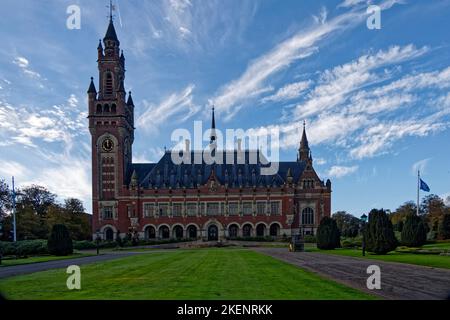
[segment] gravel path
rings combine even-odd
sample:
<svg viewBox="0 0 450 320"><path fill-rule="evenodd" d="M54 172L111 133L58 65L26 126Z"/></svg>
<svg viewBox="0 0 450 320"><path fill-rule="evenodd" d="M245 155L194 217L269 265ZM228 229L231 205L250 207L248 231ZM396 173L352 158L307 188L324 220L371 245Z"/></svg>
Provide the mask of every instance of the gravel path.
<svg viewBox="0 0 450 320"><path fill-rule="evenodd" d="M448 299L450 292L450 270L399 263L387 262L327 254L302 252L289 252L284 248L254 248L253 250L319 274L335 281L366 292L378 295L386 299L417 300L436 300ZM367 267L371 265L376 265L380 267L381 271L381 290L371 290L367 289L366 282L370 274L367 274Z"/></svg>

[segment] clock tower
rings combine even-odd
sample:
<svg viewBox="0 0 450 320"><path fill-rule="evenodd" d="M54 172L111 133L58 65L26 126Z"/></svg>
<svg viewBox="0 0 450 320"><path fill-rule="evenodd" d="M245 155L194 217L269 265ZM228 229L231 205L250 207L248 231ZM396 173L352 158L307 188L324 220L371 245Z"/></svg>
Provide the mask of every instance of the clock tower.
<svg viewBox="0 0 450 320"><path fill-rule="evenodd" d="M93 198L94 229L104 220L118 221L118 197L125 185L130 174L132 158L132 146L134 139L134 104L130 92L127 99L124 87L125 73L125 56L120 50L120 44L114 26L112 17L110 17L109 25L102 44L101 39L98 46L98 68L99 72L98 93L92 77L88 92L89 116L89 127L92 139L92 182L93 188L92 192Z"/></svg>

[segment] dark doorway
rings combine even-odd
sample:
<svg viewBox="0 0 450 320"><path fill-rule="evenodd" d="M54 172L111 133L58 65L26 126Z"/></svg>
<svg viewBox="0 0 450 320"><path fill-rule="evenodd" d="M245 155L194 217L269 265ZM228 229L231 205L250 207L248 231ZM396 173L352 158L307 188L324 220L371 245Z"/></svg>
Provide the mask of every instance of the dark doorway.
<svg viewBox="0 0 450 320"><path fill-rule="evenodd" d="M192 225L188 227L187 234L190 240L191 239L196 239L197 237L197 228L194 226Z"/></svg>
<svg viewBox="0 0 450 320"><path fill-rule="evenodd" d="M160 238L165 239L169 239L170 237L170 232L168 227L166 226L162 226L162 228L161 226L159 230L160 232Z"/></svg>
<svg viewBox="0 0 450 320"><path fill-rule="evenodd" d="M228 229L229 233L229 238L234 239L238 237L238 226L234 224L228 227L230 228Z"/></svg>
<svg viewBox="0 0 450 320"><path fill-rule="evenodd" d="M256 233L257 237L264 237L265 235L265 230L266 228L264 224L259 224L256 228Z"/></svg>
<svg viewBox="0 0 450 320"><path fill-rule="evenodd" d="M156 238L156 231L154 227L150 226L148 226L145 230L145 237L148 241L148 239L152 239Z"/></svg>
<svg viewBox="0 0 450 320"><path fill-rule="evenodd" d="M208 241L217 241L218 239L218 230L217 226L213 225L210 225L208 229Z"/></svg>
<svg viewBox="0 0 450 320"><path fill-rule="evenodd" d="M114 239L114 233L112 229L110 228L106 228L105 231L105 240L109 241L113 241Z"/></svg>
<svg viewBox="0 0 450 320"><path fill-rule="evenodd" d="M277 224L272 224L270 227L270 236L275 237L277 237L279 234L279 225Z"/></svg>
<svg viewBox="0 0 450 320"><path fill-rule="evenodd" d="M173 234L175 239L182 239L183 237L183 228L180 226L175 226L173 230Z"/></svg>
<svg viewBox="0 0 450 320"><path fill-rule="evenodd" d="M249 224L247 224L243 226L243 237L251 237L252 230L252 226Z"/></svg>

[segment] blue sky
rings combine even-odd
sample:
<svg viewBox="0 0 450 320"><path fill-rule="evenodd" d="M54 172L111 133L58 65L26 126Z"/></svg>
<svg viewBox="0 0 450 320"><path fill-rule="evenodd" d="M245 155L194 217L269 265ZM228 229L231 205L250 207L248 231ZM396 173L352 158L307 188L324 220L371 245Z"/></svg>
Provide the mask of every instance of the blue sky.
<svg viewBox="0 0 450 320"><path fill-rule="evenodd" d="M171 147L171 132L178 127L192 130L195 119L209 122L211 102L216 105L217 127L252 129L256 135L274 127L281 130L281 160L294 160L300 137L299 129L305 119L316 168L320 176L333 182L332 211L345 210L358 216L374 207L394 209L403 202L416 199L416 169L420 168L433 193L450 197L450 39L450 0L422 1L370 1L382 8L381 30L369 30L366 25L368 2L356 0L323 1L273 0L170 0L162 1L118 0L115 24L126 59L126 90L133 90L137 127L133 158L137 162L157 161L165 146ZM62 197L80 197L90 211L90 140L87 124L86 92L91 75L98 79L96 60L98 39L103 38L107 25L107 1L47 1L3 0L0 27L0 176L9 179L13 173L20 185L35 183L44 185ZM81 8L81 30L66 29L67 7L74 4Z"/></svg>

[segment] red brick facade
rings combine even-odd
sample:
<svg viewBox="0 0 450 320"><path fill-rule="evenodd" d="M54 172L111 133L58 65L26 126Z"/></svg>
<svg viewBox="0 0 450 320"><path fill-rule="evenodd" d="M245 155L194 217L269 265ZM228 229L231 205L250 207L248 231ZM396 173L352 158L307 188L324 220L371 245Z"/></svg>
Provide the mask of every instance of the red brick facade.
<svg viewBox="0 0 450 320"><path fill-rule="evenodd" d="M284 235L314 233L321 218L331 214L331 181L323 182L315 173L305 130L302 137L296 161L280 162L278 173L272 176L260 176L261 165L249 164L250 151L243 151L244 162L237 164L192 165L188 164L176 165L172 162L168 151L157 164L133 164L131 160L134 137L134 104L130 92L127 100L124 88L125 70L125 59L119 48L120 44L111 20L106 36L98 48L99 88L98 93L92 79L88 92L89 100L89 126L92 138L93 233L100 231L101 237L112 240L118 235L131 234L140 238L200 238L212 240L222 240L228 238L266 236L280 237ZM233 151L233 157L240 153Z"/></svg>

